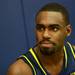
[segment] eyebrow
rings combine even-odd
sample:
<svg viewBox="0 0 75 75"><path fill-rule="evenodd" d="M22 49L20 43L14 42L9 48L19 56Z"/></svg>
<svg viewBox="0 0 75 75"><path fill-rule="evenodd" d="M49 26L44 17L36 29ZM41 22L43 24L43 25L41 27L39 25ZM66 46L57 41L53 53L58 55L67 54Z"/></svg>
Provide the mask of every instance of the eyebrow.
<svg viewBox="0 0 75 75"><path fill-rule="evenodd" d="M48 27L63 27L63 25L55 24L52 24L48 25Z"/></svg>
<svg viewBox="0 0 75 75"><path fill-rule="evenodd" d="M63 27L63 25L57 24L49 24L48 27L55 27L53 26L59 27ZM44 24L36 24L39 25L44 26Z"/></svg>

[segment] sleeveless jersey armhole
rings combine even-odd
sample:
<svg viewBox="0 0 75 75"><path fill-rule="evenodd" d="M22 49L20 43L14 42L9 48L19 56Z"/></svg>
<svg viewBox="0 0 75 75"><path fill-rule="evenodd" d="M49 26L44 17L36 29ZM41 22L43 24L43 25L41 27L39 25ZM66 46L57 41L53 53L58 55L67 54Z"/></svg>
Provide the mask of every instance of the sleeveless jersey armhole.
<svg viewBox="0 0 75 75"><path fill-rule="evenodd" d="M29 66L32 70L33 75L36 75L36 71L33 65L30 60L29 60L27 56L23 55L22 55L18 58L17 59L17 60L22 59L25 63L29 65Z"/></svg>

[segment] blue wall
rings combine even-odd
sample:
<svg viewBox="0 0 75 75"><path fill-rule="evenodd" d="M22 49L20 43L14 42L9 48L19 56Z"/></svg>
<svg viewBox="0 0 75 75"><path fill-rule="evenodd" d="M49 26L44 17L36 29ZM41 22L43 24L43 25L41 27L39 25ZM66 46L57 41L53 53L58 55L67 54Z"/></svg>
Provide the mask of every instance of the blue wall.
<svg viewBox="0 0 75 75"><path fill-rule="evenodd" d="M34 29L35 25L34 18L36 13L40 7L49 2L58 2L62 4L66 7L67 7L68 10L70 14L70 20L72 25L73 31L71 37L67 38L73 43L71 44L75 44L75 39L74 41L75 35L74 36L75 29L74 31L75 24L74 26L75 18L75 0L51 0L53 1L49 0L0 0L0 75L5 75L6 72L9 64L13 62L19 55L25 52L30 48L28 47L33 47L34 43L35 45L35 40Z"/></svg>

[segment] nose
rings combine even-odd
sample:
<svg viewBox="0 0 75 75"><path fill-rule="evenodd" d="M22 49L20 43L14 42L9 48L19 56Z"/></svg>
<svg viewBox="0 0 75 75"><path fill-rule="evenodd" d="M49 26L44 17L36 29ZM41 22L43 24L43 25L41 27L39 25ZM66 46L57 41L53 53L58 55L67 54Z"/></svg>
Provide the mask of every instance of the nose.
<svg viewBox="0 0 75 75"><path fill-rule="evenodd" d="M46 38L50 38L49 30L46 28L43 34L43 37Z"/></svg>

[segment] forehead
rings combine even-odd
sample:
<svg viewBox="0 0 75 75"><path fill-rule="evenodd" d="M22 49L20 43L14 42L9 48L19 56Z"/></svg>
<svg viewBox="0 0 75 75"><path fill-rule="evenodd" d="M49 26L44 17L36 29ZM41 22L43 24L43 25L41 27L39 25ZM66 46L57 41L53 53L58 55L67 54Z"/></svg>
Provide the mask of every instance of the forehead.
<svg viewBox="0 0 75 75"><path fill-rule="evenodd" d="M51 24L55 24L53 23L58 24L64 24L64 18L62 14L63 13L52 11L43 11L39 12L36 18L36 23L43 24L48 24L46 23Z"/></svg>

